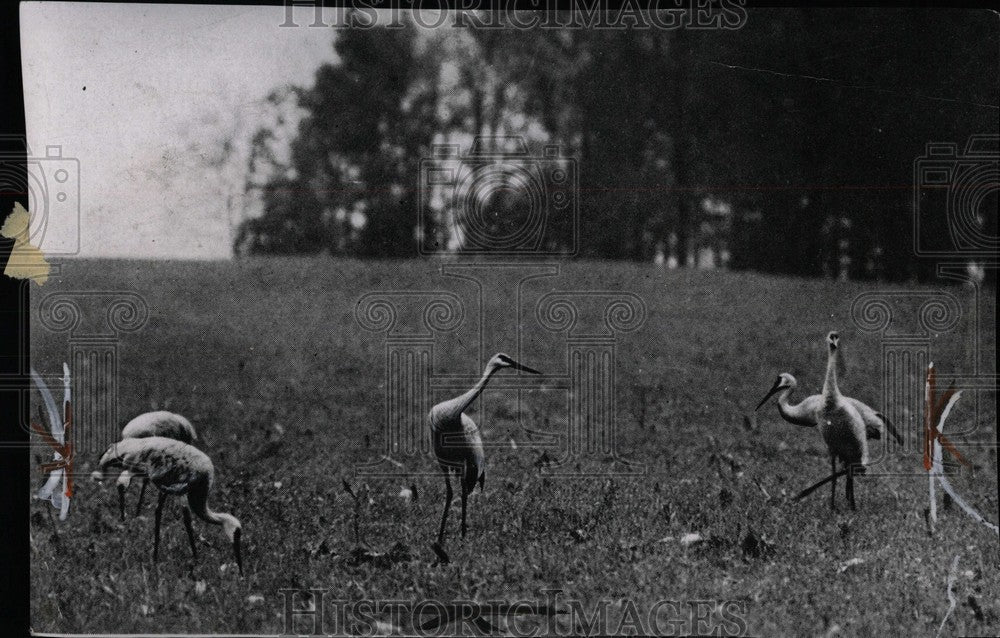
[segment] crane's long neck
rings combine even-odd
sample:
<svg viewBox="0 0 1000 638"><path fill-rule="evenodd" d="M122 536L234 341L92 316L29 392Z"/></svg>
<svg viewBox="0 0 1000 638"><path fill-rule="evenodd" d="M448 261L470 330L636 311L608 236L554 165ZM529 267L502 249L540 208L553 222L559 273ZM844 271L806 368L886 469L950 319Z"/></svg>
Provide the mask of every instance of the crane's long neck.
<svg viewBox="0 0 1000 638"><path fill-rule="evenodd" d="M191 487L188 493L188 502L191 510L200 518L212 524L221 525L225 534L233 544L234 556L241 575L242 571L241 537L242 529L239 520L230 514L212 511L207 505L207 498L211 480L201 480Z"/></svg>
<svg viewBox="0 0 1000 638"><path fill-rule="evenodd" d="M829 350L826 374L823 389L823 397L839 396L839 389L837 383L837 377L836 368L838 354L836 348L830 348Z"/></svg>
<svg viewBox="0 0 1000 638"><path fill-rule="evenodd" d="M239 525L237 519L231 515L226 513L216 512L210 509L207 504L208 488L207 484L193 485L188 494L188 501L192 512L200 518L211 524L227 526L235 524Z"/></svg>
<svg viewBox="0 0 1000 638"><path fill-rule="evenodd" d="M788 387L779 394L778 399L779 414L786 420L791 421L800 420L806 416L802 403L795 405L791 404L790 399L791 395L794 391L794 387Z"/></svg>
<svg viewBox="0 0 1000 638"><path fill-rule="evenodd" d="M197 510L192 507L192 511L201 518L207 522L218 525L222 525L229 519L233 518L231 515L214 511L209 508L206 503L200 510Z"/></svg>
<svg viewBox="0 0 1000 638"><path fill-rule="evenodd" d="M475 400L482 393L492 376L498 368L492 366L488 366L479 381L468 391L455 399L455 406L458 414L463 413Z"/></svg>
<svg viewBox="0 0 1000 638"><path fill-rule="evenodd" d="M779 395L778 402L779 413L785 421L799 426L810 427L815 425L815 419L810 409L808 400L806 399L797 404L791 404L790 397L795 389L795 385L787 388Z"/></svg>

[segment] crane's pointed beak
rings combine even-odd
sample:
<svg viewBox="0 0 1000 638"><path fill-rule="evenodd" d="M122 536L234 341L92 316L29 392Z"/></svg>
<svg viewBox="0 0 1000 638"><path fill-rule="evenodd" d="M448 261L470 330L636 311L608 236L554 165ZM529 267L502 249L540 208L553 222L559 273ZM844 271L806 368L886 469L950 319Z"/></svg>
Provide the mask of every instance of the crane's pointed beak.
<svg viewBox="0 0 1000 638"><path fill-rule="evenodd" d="M236 529L234 533L233 541L234 555L240 574L243 575L241 548L241 529Z"/></svg>
<svg viewBox="0 0 1000 638"><path fill-rule="evenodd" d="M512 365L513 368L534 374L542 374L541 372L529 367L516 362L515 361Z"/></svg>
<svg viewBox="0 0 1000 638"><path fill-rule="evenodd" d="M758 404L754 410L757 411L775 394L782 389L780 382L774 385L771 389Z"/></svg>

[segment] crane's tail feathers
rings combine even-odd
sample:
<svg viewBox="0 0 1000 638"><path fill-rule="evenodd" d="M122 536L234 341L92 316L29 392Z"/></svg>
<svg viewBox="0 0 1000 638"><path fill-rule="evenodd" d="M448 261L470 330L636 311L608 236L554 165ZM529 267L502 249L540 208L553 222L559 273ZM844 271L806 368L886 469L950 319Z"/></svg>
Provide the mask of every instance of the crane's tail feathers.
<svg viewBox="0 0 1000 638"><path fill-rule="evenodd" d="M825 478L802 491L793 498L794 501L799 501L813 492L822 486L839 477L848 473L849 469L845 468L836 472L835 472Z"/></svg>
<svg viewBox="0 0 1000 638"><path fill-rule="evenodd" d="M887 416L881 413L876 412L876 416L883 420L887 430L890 434L896 441L900 445L904 444L903 438L895 427L891 422Z"/></svg>

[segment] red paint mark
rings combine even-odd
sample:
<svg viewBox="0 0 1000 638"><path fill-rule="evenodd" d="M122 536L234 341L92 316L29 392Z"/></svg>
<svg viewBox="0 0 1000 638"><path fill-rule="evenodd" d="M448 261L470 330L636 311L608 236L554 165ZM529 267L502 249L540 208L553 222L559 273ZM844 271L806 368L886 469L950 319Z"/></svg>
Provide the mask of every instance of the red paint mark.
<svg viewBox="0 0 1000 638"><path fill-rule="evenodd" d="M65 422L64 427L64 438L67 442L63 444L58 443L44 428L36 423L30 424L32 430L41 436L44 442L64 458L60 460L40 465L43 472L50 473L57 469L64 468L67 477L65 496L71 499L73 491L73 453L69 435L72 422L72 416L71 403L66 403L64 413Z"/></svg>
<svg viewBox="0 0 1000 638"><path fill-rule="evenodd" d="M933 468L932 449L935 440L957 460L967 467L971 467L970 463L962 456L954 446L938 429L943 411L949 400L957 391L953 382L940 398L935 401L936 381L936 375L932 366L928 371L927 379L928 391L926 400L924 417L925 425L925 432L923 462L926 472Z"/></svg>

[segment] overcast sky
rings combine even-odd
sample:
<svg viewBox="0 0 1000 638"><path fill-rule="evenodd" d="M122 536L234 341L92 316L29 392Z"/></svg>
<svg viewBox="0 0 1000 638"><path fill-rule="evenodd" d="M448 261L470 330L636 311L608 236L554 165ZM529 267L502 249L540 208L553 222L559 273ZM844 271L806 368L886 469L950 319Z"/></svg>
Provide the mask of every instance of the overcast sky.
<svg viewBox="0 0 1000 638"><path fill-rule="evenodd" d="M222 134L237 125L247 138L266 116L261 101L272 89L285 84L311 85L315 71L322 62L335 61L333 28L307 27L311 16L295 14L300 27L278 27L285 20L282 6L252 7L45 3L21 4L22 51L28 142L33 157L46 157L46 146L60 146L63 157L79 159L79 231L75 219L74 164L46 158L33 165L34 175L44 175L29 186L35 198L45 183L49 212L41 244L49 255L78 250L81 256L227 258L231 253L230 227L217 173L205 166L202 156L217 153ZM54 179L61 166L66 166L71 177L60 184ZM64 190L70 194L63 202L55 201Z"/></svg>

